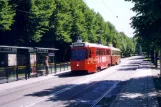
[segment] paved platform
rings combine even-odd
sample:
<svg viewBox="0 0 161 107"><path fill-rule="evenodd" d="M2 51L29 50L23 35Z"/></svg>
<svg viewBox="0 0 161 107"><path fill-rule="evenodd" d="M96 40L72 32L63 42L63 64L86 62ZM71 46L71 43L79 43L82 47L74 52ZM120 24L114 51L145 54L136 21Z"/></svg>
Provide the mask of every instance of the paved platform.
<svg viewBox="0 0 161 107"><path fill-rule="evenodd" d="M112 107L159 107L159 104L157 98L157 94L154 85L152 76L156 75L157 77L157 73L156 73L152 75L152 69L150 68L151 64L149 61L143 61L137 70L132 80L127 86L124 91L121 92L119 96L111 106Z"/></svg>
<svg viewBox="0 0 161 107"><path fill-rule="evenodd" d="M54 77L55 76L56 76L62 73L66 73L70 71L71 70L65 70L67 71L62 71L55 74L50 74L46 76L36 77L25 80L26 79L17 81L6 83L0 84L0 91L4 91L7 90L21 86L24 86L25 85L34 83L49 79Z"/></svg>

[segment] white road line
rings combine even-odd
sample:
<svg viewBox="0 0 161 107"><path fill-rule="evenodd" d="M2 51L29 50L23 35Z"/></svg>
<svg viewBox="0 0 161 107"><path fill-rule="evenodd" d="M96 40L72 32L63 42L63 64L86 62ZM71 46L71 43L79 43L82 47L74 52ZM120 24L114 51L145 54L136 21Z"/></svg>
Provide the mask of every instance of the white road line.
<svg viewBox="0 0 161 107"><path fill-rule="evenodd" d="M94 104L93 103L91 107L94 107L104 96L108 94L116 87L119 82L120 84L120 81L117 82L105 93L99 98L97 100Z"/></svg>
<svg viewBox="0 0 161 107"><path fill-rule="evenodd" d="M75 85L70 86L59 91L52 93L51 95L48 96L45 96L46 97L40 98L40 99L34 102L32 102L25 106L20 106L20 107L30 107L38 103L39 103L46 100L47 99L55 96L55 95L57 95L66 91L69 90L79 85L80 84L90 81L92 79L96 78L96 77L102 76L104 73L108 73L106 71L102 73L101 72L96 74L98 74L92 77L90 77L89 79L87 79ZM119 82L117 84L115 83L112 87L115 86L114 88L117 87L115 85L117 85ZM109 90L111 91L113 88L112 89L110 88ZM110 70L110 67L109 70ZM119 65L118 65L119 66ZM111 68L112 69L112 68ZM114 69L114 68L113 69ZM111 90L110 89L111 89Z"/></svg>
<svg viewBox="0 0 161 107"><path fill-rule="evenodd" d="M87 79L86 79L83 81L77 84L72 85L59 91L55 92L48 96L46 96L42 98L41 98L38 100L34 102L31 102L25 106L19 106L22 107L30 107L34 105L43 101L44 101L49 98L54 97L54 96L64 92L73 88L83 83L88 82L93 79L96 78L100 77L101 76L105 73L106 73L108 72L104 72L100 73L101 74L97 73L98 74L100 75L96 75L92 77L90 77ZM109 74L115 73L113 72Z"/></svg>
<svg viewBox="0 0 161 107"><path fill-rule="evenodd" d="M122 80L121 80L117 82L113 85L112 86L109 90L108 90L100 97L89 107L93 107L96 106L97 103L103 99L101 98L103 98L113 90ZM125 75L120 78L121 79L125 77L125 76L129 74L130 73L126 73Z"/></svg>

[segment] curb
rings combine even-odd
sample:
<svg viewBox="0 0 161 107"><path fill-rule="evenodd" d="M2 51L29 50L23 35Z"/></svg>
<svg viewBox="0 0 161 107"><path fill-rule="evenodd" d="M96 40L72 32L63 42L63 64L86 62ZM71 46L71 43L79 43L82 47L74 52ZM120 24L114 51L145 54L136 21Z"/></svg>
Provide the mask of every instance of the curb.
<svg viewBox="0 0 161 107"><path fill-rule="evenodd" d="M12 82L6 83L0 85L0 92L6 91L12 89L13 89L17 87L22 87L27 85L34 84L41 82L44 80L48 80L49 79L54 78L58 75L63 75L67 73L69 73L70 70L65 70L67 71L63 71L53 74L55 73L51 74L47 75L49 76L44 76L32 78L25 80L21 80Z"/></svg>

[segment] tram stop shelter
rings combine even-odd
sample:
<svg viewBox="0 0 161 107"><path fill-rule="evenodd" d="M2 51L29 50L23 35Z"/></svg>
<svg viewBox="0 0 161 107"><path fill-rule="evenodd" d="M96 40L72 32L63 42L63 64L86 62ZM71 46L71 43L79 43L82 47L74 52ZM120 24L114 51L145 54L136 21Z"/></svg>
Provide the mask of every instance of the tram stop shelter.
<svg viewBox="0 0 161 107"><path fill-rule="evenodd" d="M51 48L31 47L26 47L12 46L8 46L0 45L0 83L4 83L8 82L15 81L22 79L28 79L28 78L36 76L36 77L41 76L42 76L45 71L45 66L43 62L45 61L45 57L48 56L49 56L49 65L50 63L49 73L51 73L55 72L55 51L59 49Z"/></svg>

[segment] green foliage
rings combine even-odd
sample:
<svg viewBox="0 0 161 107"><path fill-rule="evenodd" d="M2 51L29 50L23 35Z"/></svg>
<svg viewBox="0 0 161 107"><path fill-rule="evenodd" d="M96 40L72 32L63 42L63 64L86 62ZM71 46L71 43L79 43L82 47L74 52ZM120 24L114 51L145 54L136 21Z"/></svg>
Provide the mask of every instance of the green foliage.
<svg viewBox="0 0 161 107"><path fill-rule="evenodd" d="M14 19L15 13L15 12L16 11L12 10L12 5L9 5L9 0L0 0L0 30L2 31L11 30L10 27L14 22L13 17Z"/></svg>
<svg viewBox="0 0 161 107"><path fill-rule="evenodd" d="M122 32L120 32L120 37L121 35L120 40L120 46L119 46L121 50L123 56L131 56L129 55L135 53L135 45L133 41L131 41L133 40L128 37Z"/></svg>
<svg viewBox="0 0 161 107"><path fill-rule="evenodd" d="M29 31L30 29L29 33L32 33L29 35L32 35L32 40L36 41L34 42L38 42L42 39L41 38L45 32L46 33L49 29L49 20L51 16L53 11L55 8L55 2L52 0L31 0L31 6L30 13L28 17L29 17L30 28Z"/></svg>
<svg viewBox="0 0 161 107"><path fill-rule="evenodd" d="M88 7L83 1L84 0L11 0L10 4L14 6L14 9L16 14L14 18L15 22L13 26L9 35L12 35L13 40L16 45L30 46L34 46L53 47L53 46L59 49L60 49L58 59L61 59L64 54L64 50L68 50L67 54L70 54L70 51L69 51L71 43L76 41L78 36L81 36L84 42L99 43L103 43L101 44L108 45L112 43L114 47L120 48L124 56L128 56L130 54L134 52L134 45L131 39L127 37L124 33L120 33L116 30L114 25L113 25L109 22L105 22L101 15L100 14L95 12ZM14 15L14 11L11 11L11 6L9 5L7 0L7 7L9 11L6 13L11 17L8 17L12 19ZM0 13L2 12L5 13L5 12L1 10ZM13 16L11 13L8 12L13 12ZM9 23L12 22L13 21L9 21ZM1 0L4 1L6 0Z"/></svg>
<svg viewBox="0 0 161 107"><path fill-rule="evenodd" d="M135 4L132 10L138 14L132 18L132 27L137 30L135 31L136 35L136 38L137 36L138 40L144 49L145 51L149 51L151 49L157 49L161 48L161 41L160 43L161 35L161 24L160 26L161 20L161 1L159 0L147 0L149 1L141 0L124 0L126 1L130 1L134 3Z"/></svg>

